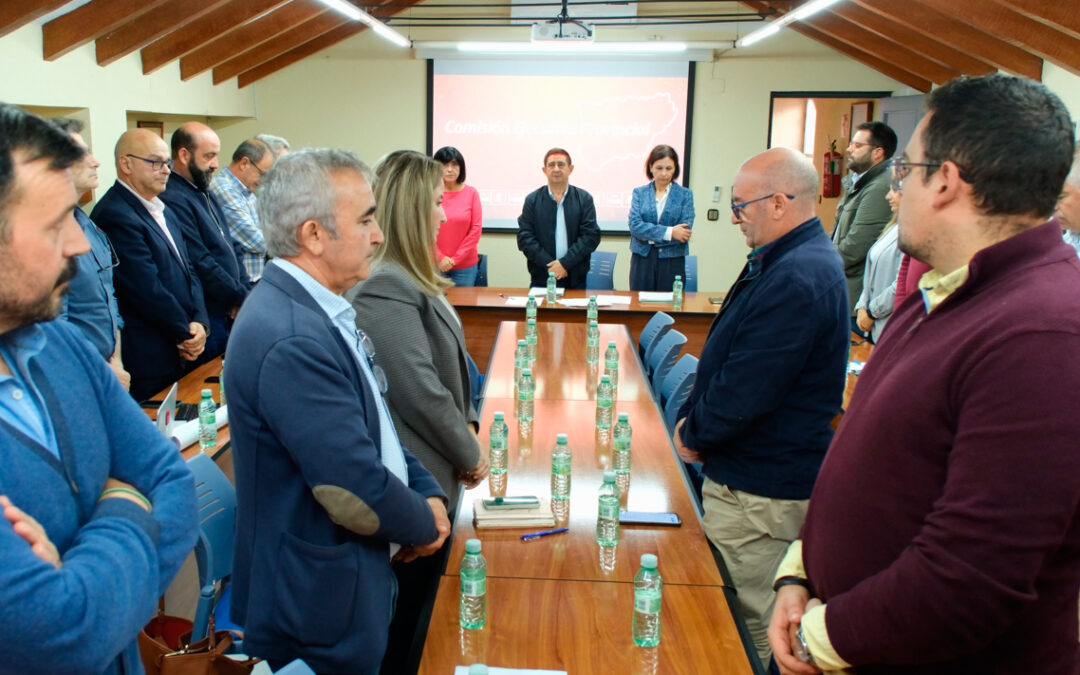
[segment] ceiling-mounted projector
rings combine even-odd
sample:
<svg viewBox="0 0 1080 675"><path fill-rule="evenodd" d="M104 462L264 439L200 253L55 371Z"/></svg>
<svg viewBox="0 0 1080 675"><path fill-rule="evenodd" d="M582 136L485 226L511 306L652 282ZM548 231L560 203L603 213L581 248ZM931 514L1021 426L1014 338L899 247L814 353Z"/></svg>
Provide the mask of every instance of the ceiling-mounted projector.
<svg viewBox="0 0 1080 675"><path fill-rule="evenodd" d="M532 42L547 41L558 41L562 40L578 42L589 42L594 40L595 32L594 26L571 20L562 21L557 20L532 24L531 37Z"/></svg>

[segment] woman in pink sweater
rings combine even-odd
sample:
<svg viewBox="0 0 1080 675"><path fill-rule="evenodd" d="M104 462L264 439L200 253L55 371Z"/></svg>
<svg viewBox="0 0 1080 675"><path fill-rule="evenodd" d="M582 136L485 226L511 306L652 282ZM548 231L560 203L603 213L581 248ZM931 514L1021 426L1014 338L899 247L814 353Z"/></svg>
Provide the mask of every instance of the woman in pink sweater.
<svg viewBox="0 0 1080 675"><path fill-rule="evenodd" d="M438 268L440 272L451 279L458 286L475 286L478 270L478 244L482 229L482 209L479 195L476 189L465 184L466 170L465 161L459 150L447 145L434 153L434 159L442 163L444 192L442 205L447 219L439 229L436 243Z"/></svg>

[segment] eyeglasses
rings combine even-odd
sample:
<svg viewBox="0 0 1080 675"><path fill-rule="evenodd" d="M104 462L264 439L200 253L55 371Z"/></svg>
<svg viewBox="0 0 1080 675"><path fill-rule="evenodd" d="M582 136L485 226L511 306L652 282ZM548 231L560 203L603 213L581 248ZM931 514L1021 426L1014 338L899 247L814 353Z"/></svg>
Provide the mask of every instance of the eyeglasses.
<svg viewBox="0 0 1080 675"><path fill-rule="evenodd" d="M111 261L103 262L97 251L92 245L90 251L98 267L98 272L101 273L111 270L117 267L119 262L115 249L108 238L104 238L107 244L111 255Z"/></svg>
<svg viewBox="0 0 1080 675"><path fill-rule="evenodd" d="M266 171L262 170L258 165L253 162L250 162L251 166L257 171L260 177L260 178L266 174Z"/></svg>
<svg viewBox="0 0 1080 675"><path fill-rule="evenodd" d="M367 358L368 364L372 371L379 389L380 394L385 395L388 389L388 381L384 371L374 360L375 354L375 348L373 343L369 336L362 330L358 328L356 331L357 341Z"/></svg>
<svg viewBox="0 0 1080 675"><path fill-rule="evenodd" d="M890 170L890 185L893 191L897 192L901 192L904 179L910 174L910 167L921 166L930 169L936 169L943 166L944 162L911 162L898 158L890 161L888 166ZM957 173L963 182L971 183L972 179L967 173L960 169Z"/></svg>
<svg viewBox="0 0 1080 675"><path fill-rule="evenodd" d="M872 143L865 143L853 141L849 141L849 147L855 146L853 147L859 148L864 146L877 147L881 147L880 145Z"/></svg>
<svg viewBox="0 0 1080 675"><path fill-rule="evenodd" d="M733 201L731 203L731 209L733 214L736 219L742 219L741 211L748 205L757 202L772 198L777 194L781 194L787 198L794 200L796 196L784 193L774 193L757 198L737 203Z"/></svg>
<svg viewBox="0 0 1080 675"><path fill-rule="evenodd" d="M159 160L143 157L131 154L126 154L127 157L138 159L151 165L152 170L155 172L160 172L163 168L167 168L171 171L174 165L173 159Z"/></svg>

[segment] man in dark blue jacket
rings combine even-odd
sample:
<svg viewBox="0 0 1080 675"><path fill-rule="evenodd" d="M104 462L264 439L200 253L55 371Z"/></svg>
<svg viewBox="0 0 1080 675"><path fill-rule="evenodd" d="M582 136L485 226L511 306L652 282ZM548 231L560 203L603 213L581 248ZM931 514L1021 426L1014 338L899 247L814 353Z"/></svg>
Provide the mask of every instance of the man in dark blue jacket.
<svg viewBox="0 0 1080 675"><path fill-rule="evenodd" d="M251 287L251 282L241 262L241 254L230 232L227 220L220 206L208 190L213 173L218 167L220 141L215 132L205 125L195 122L189 122L180 126L172 135L171 146L174 168L161 198L170 208L183 233L183 237L194 267L202 285L210 326L206 347L198 362L205 362L223 353L228 339L229 326Z"/></svg>
<svg viewBox="0 0 1080 675"><path fill-rule="evenodd" d="M693 391L680 411L673 439L684 461L704 463L704 527L709 538L724 556L760 657L766 665L770 654L766 632L773 606L772 578L791 541L797 538L813 485L832 436L830 421L841 409L849 339L847 291L841 260L813 211L819 181L816 169L798 152L777 147L747 160L739 169L732 187L732 223L738 225L751 249L747 263L726 296L702 352Z"/></svg>

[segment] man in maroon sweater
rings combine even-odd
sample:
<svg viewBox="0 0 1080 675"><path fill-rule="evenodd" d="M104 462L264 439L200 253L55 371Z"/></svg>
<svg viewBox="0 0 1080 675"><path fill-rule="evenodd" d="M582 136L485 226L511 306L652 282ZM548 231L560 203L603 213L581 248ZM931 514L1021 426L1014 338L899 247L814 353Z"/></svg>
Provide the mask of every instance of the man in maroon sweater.
<svg viewBox="0 0 1080 675"><path fill-rule="evenodd" d="M917 127L905 153L892 167L893 189L902 190L899 247L931 268L919 302L905 301L874 352L825 459L811 498L801 540L793 543L775 581L778 595L768 635L781 671L800 675L851 668L860 673L1080 674L1077 611L1080 571L1080 424L1076 398L1080 382L1080 262L1050 217L1071 164L1074 144L1070 118L1060 100L1039 83L994 74L955 80L929 94L929 111Z"/></svg>

